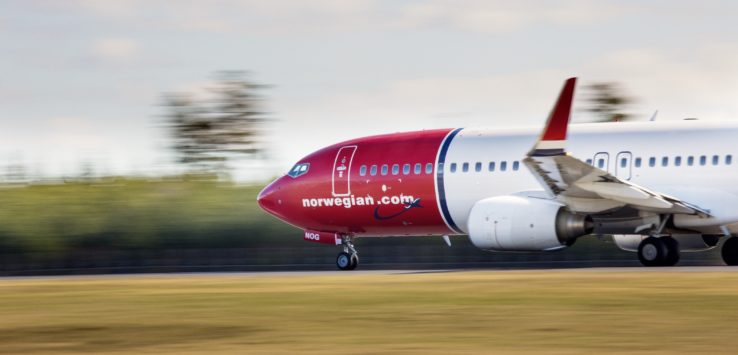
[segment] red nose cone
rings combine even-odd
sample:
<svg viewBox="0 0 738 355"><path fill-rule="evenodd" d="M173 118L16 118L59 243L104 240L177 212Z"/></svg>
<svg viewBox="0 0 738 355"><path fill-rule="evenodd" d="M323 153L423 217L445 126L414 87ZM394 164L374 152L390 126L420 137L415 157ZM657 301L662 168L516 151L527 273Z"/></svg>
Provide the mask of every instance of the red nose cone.
<svg viewBox="0 0 738 355"><path fill-rule="evenodd" d="M280 196L279 190L281 190L281 178L276 180L267 186L259 193L257 197L257 201L260 207L271 214L276 216L280 214L278 211L279 207L282 203Z"/></svg>

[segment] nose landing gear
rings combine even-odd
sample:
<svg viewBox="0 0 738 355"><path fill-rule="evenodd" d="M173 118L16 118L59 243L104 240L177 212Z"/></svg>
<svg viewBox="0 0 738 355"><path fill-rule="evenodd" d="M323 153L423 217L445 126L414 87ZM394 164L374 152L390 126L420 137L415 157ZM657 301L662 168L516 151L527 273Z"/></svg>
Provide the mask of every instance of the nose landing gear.
<svg viewBox="0 0 738 355"><path fill-rule="evenodd" d="M341 270L355 270L359 263L358 253L354 247L349 236L343 236L342 239L343 251L339 253L336 259L336 263L337 267Z"/></svg>

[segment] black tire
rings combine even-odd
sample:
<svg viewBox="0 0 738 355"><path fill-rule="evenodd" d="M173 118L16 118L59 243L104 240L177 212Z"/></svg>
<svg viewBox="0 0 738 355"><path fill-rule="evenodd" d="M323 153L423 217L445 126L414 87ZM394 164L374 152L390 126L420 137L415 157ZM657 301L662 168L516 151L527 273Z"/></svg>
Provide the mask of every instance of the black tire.
<svg viewBox="0 0 738 355"><path fill-rule="evenodd" d="M728 265L733 266L738 265L738 237L729 237L723 244L721 251L721 255L724 262Z"/></svg>
<svg viewBox="0 0 738 355"><path fill-rule="evenodd" d="M341 270L352 270L352 254L350 254L346 252L342 252L340 253L339 253L336 259L336 266ZM354 267L355 269L355 264Z"/></svg>
<svg viewBox="0 0 738 355"><path fill-rule="evenodd" d="M679 244L677 240L671 237L663 237L659 239L661 239L664 243L667 249L667 254L663 263L662 266L673 266L678 263L680 259L680 255Z"/></svg>
<svg viewBox="0 0 738 355"><path fill-rule="evenodd" d="M352 254L351 257L351 263L349 269L349 270L353 270L356 269L359 263L359 258L357 254Z"/></svg>
<svg viewBox="0 0 738 355"><path fill-rule="evenodd" d="M660 238L652 237L648 237L641 242L638 249L638 257L641 263L645 266L663 266L668 254L668 249L665 243Z"/></svg>

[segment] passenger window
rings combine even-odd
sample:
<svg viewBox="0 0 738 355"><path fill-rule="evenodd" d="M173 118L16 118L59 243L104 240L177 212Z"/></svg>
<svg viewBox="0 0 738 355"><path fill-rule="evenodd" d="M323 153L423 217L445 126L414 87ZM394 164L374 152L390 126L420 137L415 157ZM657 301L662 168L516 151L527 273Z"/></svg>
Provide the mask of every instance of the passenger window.
<svg viewBox="0 0 738 355"><path fill-rule="evenodd" d="M462 167L462 171L464 172L468 172L469 168L469 164L470 163L466 162L464 163L463 163Z"/></svg>
<svg viewBox="0 0 738 355"><path fill-rule="evenodd" d="M389 165L386 164L382 165L381 170L381 175L387 175L388 171L388 166Z"/></svg>
<svg viewBox="0 0 738 355"><path fill-rule="evenodd" d="M656 163L656 158L654 157L650 157L649 160L649 167L655 167Z"/></svg>
<svg viewBox="0 0 738 355"><path fill-rule="evenodd" d="M687 165L689 166L693 166L694 162L694 157L692 156L688 156L687 161Z"/></svg>
<svg viewBox="0 0 738 355"><path fill-rule="evenodd" d="M639 157L638 156L635 160L635 166L636 168L640 168L642 163L642 159Z"/></svg>
<svg viewBox="0 0 738 355"><path fill-rule="evenodd" d="M620 164L621 168L625 168L627 165L627 159L625 158L621 158Z"/></svg>
<svg viewBox="0 0 738 355"><path fill-rule="evenodd" d="M422 165L420 163L416 163L414 167L414 174L419 175L417 174L421 174L422 170Z"/></svg>
<svg viewBox="0 0 738 355"><path fill-rule="evenodd" d="M514 171L520 170L519 169L519 161L514 161L512 165L513 172Z"/></svg>
<svg viewBox="0 0 738 355"><path fill-rule="evenodd" d="M725 160L725 164L727 165L731 165L732 163L732 155L726 155Z"/></svg>
<svg viewBox="0 0 738 355"><path fill-rule="evenodd" d="M408 175L410 173L411 169L411 165L409 164L404 164L403 167L403 175Z"/></svg>
<svg viewBox="0 0 738 355"><path fill-rule="evenodd" d="M714 155L712 159L712 165L718 165L719 161L719 157L718 155Z"/></svg>
<svg viewBox="0 0 738 355"><path fill-rule="evenodd" d="M377 173L377 165L372 165L370 169L370 174L371 176L375 176Z"/></svg>
<svg viewBox="0 0 738 355"><path fill-rule="evenodd" d="M454 173L455 171L456 173L457 165L456 163L455 163L451 163L450 168L450 172Z"/></svg>
<svg viewBox="0 0 738 355"><path fill-rule="evenodd" d="M706 166L706 156L702 155L704 156L700 156L700 165L704 166L705 164Z"/></svg>
<svg viewBox="0 0 738 355"><path fill-rule="evenodd" d="M506 161L502 161L500 164L500 171L506 171L507 166L507 162Z"/></svg>
<svg viewBox="0 0 738 355"><path fill-rule="evenodd" d="M488 170L491 172L494 172L495 170L495 162L490 162L488 166Z"/></svg>
<svg viewBox="0 0 738 355"><path fill-rule="evenodd" d="M588 165L592 165L592 159L587 159L586 162Z"/></svg>
<svg viewBox="0 0 738 355"><path fill-rule="evenodd" d="M598 168L603 169L604 169L604 159L600 158L597 162Z"/></svg>
<svg viewBox="0 0 738 355"><path fill-rule="evenodd" d="M677 156L676 158L675 156L674 165L677 166L681 166L681 162L682 160L681 156Z"/></svg>
<svg viewBox="0 0 738 355"><path fill-rule="evenodd" d="M433 165L432 163L428 163L426 164L426 168L425 170L426 174L431 174L433 171Z"/></svg>
<svg viewBox="0 0 738 355"><path fill-rule="evenodd" d="M662 163L661 163L663 167L664 167L668 166L669 158L667 157L662 157Z"/></svg>
<svg viewBox="0 0 738 355"><path fill-rule="evenodd" d="M361 176L365 176L367 171L367 167L366 165L362 165L360 168L359 175Z"/></svg>
<svg viewBox="0 0 738 355"><path fill-rule="evenodd" d="M392 175L397 175L399 172L399 165L397 164L393 164L392 169Z"/></svg>
<svg viewBox="0 0 738 355"><path fill-rule="evenodd" d="M482 169L482 164L481 162L477 162L475 165L475 170L476 172L480 172Z"/></svg>

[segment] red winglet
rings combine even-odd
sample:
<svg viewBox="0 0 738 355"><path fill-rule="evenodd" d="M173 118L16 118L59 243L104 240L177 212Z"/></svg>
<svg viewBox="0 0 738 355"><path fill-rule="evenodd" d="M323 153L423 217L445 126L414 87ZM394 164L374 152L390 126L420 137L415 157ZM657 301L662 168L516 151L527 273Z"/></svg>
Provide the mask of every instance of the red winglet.
<svg viewBox="0 0 738 355"><path fill-rule="evenodd" d="M549 116L546 127L541 140L565 140L571 109L575 86L577 78L571 78L566 81L557 101L552 110Z"/></svg>
<svg viewBox="0 0 738 355"><path fill-rule="evenodd" d="M568 78L565 82L560 94L549 116L545 127L540 138L529 155L557 155L564 154L564 147L571 110L575 86L577 78Z"/></svg>

